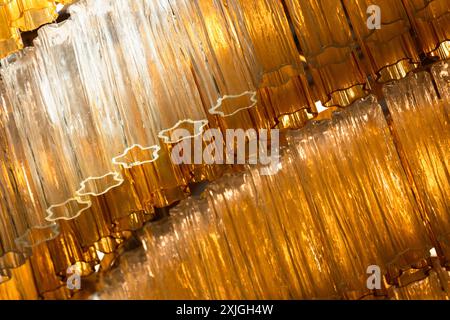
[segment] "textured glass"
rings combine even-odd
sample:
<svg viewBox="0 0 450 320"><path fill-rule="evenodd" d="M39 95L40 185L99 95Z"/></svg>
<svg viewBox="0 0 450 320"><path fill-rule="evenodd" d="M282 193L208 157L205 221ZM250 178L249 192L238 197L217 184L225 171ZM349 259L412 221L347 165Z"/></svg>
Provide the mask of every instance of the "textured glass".
<svg viewBox="0 0 450 320"><path fill-rule="evenodd" d="M233 6L235 9L235 19L239 19L243 21L256 53L258 61L263 67L263 73L262 86L277 86L285 83L290 80L292 76L303 72L299 54L297 51L287 18L284 12L281 2L264 0L260 1L250 0L251 1L239 0L228 1L228 6Z"/></svg>
<svg viewBox="0 0 450 320"><path fill-rule="evenodd" d="M307 0L303 1L287 0L286 3L290 13L301 48L311 69L316 87L315 101L320 100L324 103L331 99L330 104L348 105L365 94L361 90L366 81L356 58L356 53L353 49L355 44L342 2L338 0ZM350 88L354 89L340 92L338 91Z"/></svg>
<svg viewBox="0 0 450 320"><path fill-rule="evenodd" d="M10 21L11 16L9 7L7 2L0 1L0 59L6 56L23 48L22 40L20 36L20 33L19 29L11 26Z"/></svg>
<svg viewBox="0 0 450 320"><path fill-rule="evenodd" d="M204 99L206 100L209 113L221 116L229 116L243 110L256 106L256 89L262 73L261 67L257 62L251 42L246 31L242 26L242 21L239 20L240 8L235 5L218 0L203 0L189 1L167 0L159 3L160 7L172 8L177 23L177 27L181 32L178 38L186 53L192 57L191 63Z"/></svg>
<svg viewBox="0 0 450 320"><path fill-rule="evenodd" d="M50 91L49 83L42 69L43 65L39 63L34 49L29 49L22 55L18 55L15 60L2 69L3 76L7 94L11 103L12 114L19 133L11 143L16 146L23 145L25 158L28 163L32 180L36 185L37 197L49 211L48 214L54 213L59 216L64 216L68 217L77 215L90 206L90 201L75 198L75 194L80 177L76 167L76 159L73 148L66 136L68 127L62 119L58 117L58 112L62 107L49 100L53 97ZM46 216L42 211L37 213Z"/></svg>
<svg viewBox="0 0 450 320"><path fill-rule="evenodd" d="M277 222L277 213L271 211L267 216L260 214L264 204L273 205L272 201L255 188L260 178L257 170L245 176L230 177L224 182L210 188L206 200L188 200L173 211L170 220L150 225L145 229L142 238L148 256L145 262L134 263L134 267L123 266L122 275L127 286L122 288L114 279L105 289L103 298L118 298L126 296L138 299L180 299L211 298L234 299L279 298L297 297L303 287L303 294L330 297L336 295L326 267L322 267L318 264L323 258L321 249L317 242L305 245L317 251L307 262L302 260L302 265L295 265L291 271L282 269L282 265L299 261L289 255L299 251L285 252L287 243L291 238L283 240L282 234L278 234L280 238L260 242L250 241L258 232L260 240L281 227ZM295 277L302 267L302 276L305 283L291 283ZM320 286L311 275L317 272L321 272ZM249 219L235 219L244 210ZM261 197L261 201L255 201L255 191ZM282 210L281 217L286 217L287 211ZM305 230L307 223L300 229L306 231L305 236L310 233ZM306 271L306 265L313 270ZM287 283L296 288L288 288ZM283 259L276 259L281 254ZM314 231L314 227L310 227L310 231ZM252 175L258 180L253 181ZM138 283L146 284L141 287Z"/></svg>
<svg viewBox="0 0 450 320"><path fill-rule="evenodd" d="M446 274L435 265L439 258L428 258L433 245L441 262L449 265L448 199L450 110L447 60L431 66L427 63L448 56L448 3L437 0L356 0L258 0L81 0L72 6L65 22L40 27L34 47L2 60L2 78L0 118L0 298L60 299L79 298L96 290L97 273L119 266L104 282L102 298L209 299L375 298L381 295L391 298L434 297L447 298L437 287L447 285ZM169 157L174 147L184 139L195 148L208 128L270 128L304 128L284 135L279 172L258 166L174 165ZM56 4L73 1L0 0L0 54L8 54L21 47L20 29L36 28L56 19ZM404 78L416 65L419 50L429 73L419 73L383 87L389 110L382 110L374 97L358 100L373 83L373 92L381 95L381 86L372 82ZM380 265L386 288L375 291L367 290L367 266ZM374 4L381 6L381 29L367 29L367 6ZM76 266L83 276L81 292L67 289L68 266ZM331 107L308 124L316 99L328 106L350 106L341 112ZM121 255L135 245L137 235L145 249ZM186 200L174 208L169 208L192 192L203 195ZM167 213L169 217L139 230L149 221ZM213 181L232 171L203 190L205 180ZM173 135L176 129L184 129L187 135ZM33 32L22 35L27 43Z"/></svg>
<svg viewBox="0 0 450 320"><path fill-rule="evenodd" d="M140 235L147 258L142 257L141 251L130 253L105 283L100 297L106 299L134 298L139 299L260 299L319 298L359 298L367 294L367 266L379 265L389 282L406 284L415 279L425 277L426 263L430 247L415 199L409 187L380 106L371 96L336 115L334 120L311 124L288 137L290 147L283 150L278 172L268 176L261 174L263 168L248 167L243 174L229 175L207 187L201 199L188 199L170 211L170 216L154 224L149 224Z"/></svg>
<svg viewBox="0 0 450 320"><path fill-rule="evenodd" d="M63 273L70 256L73 261L80 262L84 254L77 251L80 245L85 250L94 245L101 251L110 252L116 248L108 243L115 232L118 239L120 232L137 228L150 217L153 212L151 205L141 203L131 179L123 179L120 172L112 171L108 173L113 167L110 149L117 148L114 139L120 139L124 136L107 130L114 128L111 113L115 110L99 106L95 115L88 103L86 88L81 81L82 74L77 64L70 61L79 61L76 49L81 50L73 45L70 33L64 33L66 26L70 26L70 20L61 25L53 25L42 28L40 40L36 44L37 49L27 50L23 57L9 63L3 70L14 115L8 133L13 147L24 146L23 156L18 150L13 154L24 163L23 168L13 166L16 171L14 179L26 184L17 195L42 204L41 208L27 210L28 220L24 219L26 232L16 235L12 231L4 234L16 239L15 242L26 247L36 246L40 243L37 237L55 237L56 233L46 235L43 228L49 221L73 219L84 213L69 229L74 231L70 234L66 227L56 241L59 245L54 248L51 255L55 262L62 264L57 273ZM42 51L46 52L46 57L58 67L49 71L52 66L43 61ZM101 198L79 197L83 195L98 196L106 192L109 193ZM101 135L97 125L101 119L103 124ZM89 175L105 173L103 176L84 178ZM13 130L13 125L17 125L17 132ZM18 180L26 178L30 179L26 181ZM48 221L42 222L44 217Z"/></svg>
<svg viewBox="0 0 450 320"><path fill-rule="evenodd" d="M445 99L450 100L450 60L446 60L446 61L439 62L432 66L432 74L437 85L441 98Z"/></svg>
<svg viewBox="0 0 450 320"><path fill-rule="evenodd" d="M23 46L20 31L30 31L36 29L42 25L53 22L58 18L56 3L67 5L73 2L73 0L50 1L46 0L0 0L0 57L2 58L23 48Z"/></svg>
<svg viewBox="0 0 450 320"><path fill-rule="evenodd" d="M239 15L234 18L243 22L254 47L256 57L262 68L263 74L259 87L264 88L261 97L268 101L267 106L271 107L277 118L287 114L291 114L311 105L311 99L307 85L306 77L287 17L281 2L277 1L241 0L228 1L229 6L234 5Z"/></svg>
<svg viewBox="0 0 450 320"><path fill-rule="evenodd" d="M439 101L429 74L424 71L410 76L402 81L386 85L384 91L393 120L393 127L401 147L405 162L412 177L417 196L421 200L435 237L440 242L448 258L448 246L450 198L450 182L448 178L450 170L450 127L448 102Z"/></svg>
<svg viewBox="0 0 450 320"><path fill-rule="evenodd" d="M33 276L33 270L29 261L22 265L18 268L11 270L11 273L7 279L0 279L0 296L4 300L35 300L39 298L35 283Z"/></svg>
<svg viewBox="0 0 450 320"><path fill-rule="evenodd" d="M87 83L94 82L106 91L105 97L110 107L117 109L125 127L125 137L129 148L137 145L146 148L157 145L159 131L176 125L178 121L189 120L202 120L206 118L196 86L187 60L179 52L178 42L169 41L170 36L176 37L168 11L158 10L153 2L141 1L106 1L81 1L70 9L79 28L83 33L82 39L89 39L88 51L91 56L86 66L98 65L98 71L85 79ZM143 4L156 7L146 11ZM143 14L152 12L152 20ZM152 154L150 154L148 163L152 161ZM160 23L156 23L154 19L160 19ZM130 167L134 163L124 163ZM118 162L125 159L117 159Z"/></svg>
<svg viewBox="0 0 450 320"><path fill-rule="evenodd" d="M42 0L13 0L10 2L16 2L17 6L20 11L20 15L15 20L11 21L11 25L18 28L22 31L28 31L33 30L44 24L49 23L55 21L58 15L56 11L56 5L54 1Z"/></svg>
<svg viewBox="0 0 450 320"><path fill-rule="evenodd" d="M379 74L378 80L383 81L387 81L404 77L406 73L415 68L414 63L418 63L419 59L413 38L410 32L411 28L408 17L401 0L344 0L344 4L349 15L353 28L362 47L365 62L370 73L374 75ZM368 28L368 8L372 5L379 6L381 19L379 28L372 30Z"/></svg>
<svg viewBox="0 0 450 320"><path fill-rule="evenodd" d="M440 278L435 271L431 271L428 278L409 285L405 287L399 288L392 288L391 299L394 300L450 300L449 294L443 288L447 287L448 283L443 282L441 276Z"/></svg>
<svg viewBox="0 0 450 320"><path fill-rule="evenodd" d="M297 148L301 160L297 165L297 171L302 173L302 182L308 195L308 202L312 210L316 210L316 215L322 219L326 230L326 238L335 243L334 250L335 256L342 257L338 272L345 279L348 291L362 290L356 285L363 280L365 269L374 262L385 270L390 281L402 275L401 269L407 270L428 256L428 250L431 245L427 238L420 217L420 212L409 187L381 109L372 96L356 103L350 108L339 114L335 114L330 124L319 124L318 128L308 126L299 137L300 142ZM353 261L351 252L357 253L358 259Z"/></svg>
<svg viewBox="0 0 450 320"><path fill-rule="evenodd" d="M424 52L428 54L435 55L448 58L450 54L450 47L448 44L439 48L439 45L445 41L450 42L450 7L447 0L406 0L405 4L412 19L415 30L418 34L420 43Z"/></svg>
<svg viewBox="0 0 450 320"><path fill-rule="evenodd" d="M86 87L84 86L80 64L74 63L81 60L83 56L77 54L75 49L73 36L75 31L72 27L71 19L57 25L46 25L38 31L39 37L35 42L40 65L45 75L48 79L49 91L45 93L53 99L46 100L46 108L54 108L52 116L58 120L64 135L64 143L68 145L74 158L77 172L80 176L79 181L75 181L76 194L80 196L97 195L107 192L108 190L121 184L123 180L118 172L115 172L110 156L112 152L108 149L120 147L117 142L124 138L114 130L118 123L114 121L114 109L108 108L104 105L98 105L99 110L92 110Z"/></svg>
<svg viewBox="0 0 450 320"><path fill-rule="evenodd" d="M16 126L11 113L11 107L2 87L1 89L0 130L0 196L1 200L0 207L0 269L18 267L30 253L29 248L41 242L55 237L59 231L57 226L44 220L46 209L38 195L36 186L33 182L30 170L21 145Z"/></svg>

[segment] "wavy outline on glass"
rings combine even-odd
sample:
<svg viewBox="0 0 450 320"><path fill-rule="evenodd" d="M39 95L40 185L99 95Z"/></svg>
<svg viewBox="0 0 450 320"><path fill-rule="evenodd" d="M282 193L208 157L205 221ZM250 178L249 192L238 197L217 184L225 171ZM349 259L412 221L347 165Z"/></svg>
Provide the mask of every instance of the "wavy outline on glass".
<svg viewBox="0 0 450 320"><path fill-rule="evenodd" d="M404 78L411 73L416 71L417 67L420 65L420 61L415 61L411 58L407 57L405 58L399 59L399 60L391 64L386 65L384 66L376 72L377 77L376 81L379 83L384 83L402 80L400 79L392 79L384 82L380 79L384 76L381 73L386 70L392 67L396 67L400 65L402 63L401 62L405 61L409 63L415 67L408 71L407 71L405 76L402 79Z"/></svg>
<svg viewBox="0 0 450 320"><path fill-rule="evenodd" d="M446 47L450 48L450 37L448 37L441 42L433 49L427 54L434 54L438 52L443 48L440 47Z"/></svg>
<svg viewBox="0 0 450 320"><path fill-rule="evenodd" d="M361 41L362 40L364 44L370 43L374 43L376 44L380 42L379 40L373 39L372 40L372 36L376 36L376 34L381 30L373 30L373 32L369 33L367 36L361 37ZM402 31L404 31L402 33L394 35L389 38L385 39L383 45L392 41L396 38L400 37L406 34L409 34L411 30L411 26L405 26ZM386 24L388 25L381 25L384 26L390 26L390 24Z"/></svg>
<svg viewBox="0 0 450 320"><path fill-rule="evenodd" d="M146 164L151 163L155 161L159 158L159 152L162 148L158 145L154 145L149 147L143 147L142 145L138 144L133 144L133 145L125 149L123 153L113 158L112 160L112 164L121 166L124 168L129 169L133 167ZM153 149L153 159L144 161L136 161L130 164L127 162L117 161L121 158L125 158L129 152L133 150L133 149L137 148L141 151L145 151Z"/></svg>
<svg viewBox="0 0 450 320"><path fill-rule="evenodd" d="M59 224L54 221L51 221L54 223L46 226L37 226L29 228L24 234L19 237L18 236L15 240L16 245L20 248L32 248L38 245L51 240L55 239L60 233ZM28 238L30 234L31 234L33 229L39 230L48 229L52 232L52 236L48 238L39 241L35 243L31 243L31 242Z"/></svg>
<svg viewBox="0 0 450 320"><path fill-rule="evenodd" d="M449 11L445 12L442 14L432 18L427 18L419 16L414 16L414 18L427 22L434 22L432 21L438 20L445 17L445 16L450 14L450 8Z"/></svg>
<svg viewBox="0 0 450 320"><path fill-rule="evenodd" d="M284 63L284 64L266 71L262 71L257 77L258 89L275 89L285 85L289 83L293 78L302 76L305 72L302 66L298 64L294 63ZM287 76L284 80L277 84L271 84L265 85L267 81L265 80L274 74L283 74L286 70L286 69L294 71L296 74L291 76Z"/></svg>
<svg viewBox="0 0 450 320"><path fill-rule="evenodd" d="M81 182L80 184L80 188L75 192L77 196L81 197L88 196L95 196L93 197L99 196L105 194L109 191L121 185L122 185L125 180L122 178L120 173L115 171L112 171L98 177L89 177ZM100 193L90 192L82 193L82 189L86 189L86 184L91 181L101 180L106 178L109 176L113 176L113 181L115 181L118 183L114 184L110 185L110 186Z"/></svg>
<svg viewBox="0 0 450 320"><path fill-rule="evenodd" d="M414 5L412 6L413 12L416 18L427 20L427 19L419 17L416 17L417 15L421 15L423 12L424 11L430 8L435 2L435 0L430 0L425 6L420 8L416 8ZM450 8L447 8L447 12L445 12L442 14L436 17L433 17L432 20L437 19L438 19L449 13L450 13Z"/></svg>
<svg viewBox="0 0 450 320"><path fill-rule="evenodd" d="M10 270L8 269L0 269L0 285L1 285L11 280L12 279L12 275Z"/></svg>
<svg viewBox="0 0 450 320"><path fill-rule="evenodd" d="M257 92L255 91L246 91L238 95L225 95L217 100L217 101L216 105L215 105L208 110L209 113L213 115L218 115L225 118L225 117L229 117L234 115L240 112L241 111L250 109L256 106L258 102L257 97ZM244 97L245 96L250 96L250 100L252 104L246 107L244 107L240 108L233 112L229 114L225 114L225 113L221 111L217 111L217 109L221 107L223 103L226 99L232 99Z"/></svg>
<svg viewBox="0 0 450 320"><path fill-rule="evenodd" d="M3 252L3 253L0 257L0 279L1 279L1 272L6 272L12 269L13 269L17 268L21 266L28 260L32 253L27 250L13 249L15 250L10 250ZM0 280L0 284L3 282Z"/></svg>
<svg viewBox="0 0 450 320"><path fill-rule="evenodd" d="M69 199L64 202L59 204L53 205L46 209L47 214L49 214L44 219L50 222L54 222L58 220L62 220L69 221L78 217L85 211L92 207L92 201L90 200L83 200L79 198L74 197ZM54 214L53 209L65 206L66 205L72 201L76 201L77 203L81 205L83 204L88 205L83 208L80 209L74 216L68 217L61 217L51 218Z"/></svg>
<svg viewBox="0 0 450 320"><path fill-rule="evenodd" d="M329 93L326 94L329 99L326 101L322 101L324 107L329 108L333 106L327 106L328 103L332 102L335 97L335 94L342 93L344 93L349 90L357 87L361 87L362 90L367 93L365 97L370 94L370 90L368 88L368 83L359 83L340 89L334 90ZM338 106L336 107L342 108L345 106ZM359 99L363 99L364 97L360 98L358 98L355 102Z"/></svg>
<svg viewBox="0 0 450 320"><path fill-rule="evenodd" d="M209 121L205 119L200 120L184 119L185 120L180 120L173 126L167 129L161 130L158 134L158 138L162 139L164 143L169 144L175 144L188 139L195 138L199 136L204 132L204 128L209 124ZM200 124L202 125L198 128L199 132L193 135L181 138L175 141L173 141L166 135L165 134L171 132L169 131L175 130L181 125L185 123L189 123L194 125L194 129L196 124Z"/></svg>

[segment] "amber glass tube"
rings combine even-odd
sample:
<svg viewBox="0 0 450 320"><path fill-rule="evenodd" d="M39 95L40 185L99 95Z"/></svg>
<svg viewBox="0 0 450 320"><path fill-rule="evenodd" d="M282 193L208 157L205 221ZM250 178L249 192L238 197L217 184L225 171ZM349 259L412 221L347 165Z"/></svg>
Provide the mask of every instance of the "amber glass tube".
<svg viewBox="0 0 450 320"><path fill-rule="evenodd" d="M6 57L6 56L23 48L22 40L20 36L20 32L18 28L11 26L11 11L15 3L10 3L10 1L0 1L0 58Z"/></svg>
<svg viewBox="0 0 450 320"><path fill-rule="evenodd" d="M20 31L31 31L36 29L42 25L55 21L58 16L56 3L67 5L73 2L73 0L50 1L46 0L0 0L0 57L2 58L23 48L23 46Z"/></svg>
<svg viewBox="0 0 450 320"><path fill-rule="evenodd" d="M7 155L5 159L3 139L0 136L0 141L3 155L1 158L2 162L0 178L1 183L0 192L1 198L2 200L0 204L1 211L0 216L1 225L0 229L1 233L0 240L0 269L12 268L17 267L25 261L27 254L16 244L15 239L18 238L26 232L29 226L28 226L25 212L21 211L20 203L17 203L17 197L20 201L20 195L14 194L14 185L8 171L13 168L8 160Z"/></svg>
<svg viewBox="0 0 450 320"><path fill-rule="evenodd" d="M147 227L141 237L148 255L146 261L134 266L135 273L126 266L121 270L128 287L122 291L117 282L104 290L105 299L125 295L140 299L160 299L181 298L185 299L204 298L226 298L230 299L249 298L287 298L296 291L288 286L300 287L304 284L304 295L311 289L310 295L317 294L321 291L312 285L312 280L306 271L302 274L308 282L300 284L289 282L288 270L282 269L282 264L294 261L287 252L284 256L285 261L276 259L286 247L275 247L283 237L274 242L251 243L238 241L251 238L258 229L268 236L271 228L268 219L257 219L239 220L248 232L233 225L239 221L234 218L239 206L247 210L252 208L260 212L261 203L252 198L253 193L240 193L244 189L248 192L255 189L255 182L248 176L231 177L208 191L207 200L188 200L173 211L171 219ZM333 286L329 283L325 285L331 279L322 277L321 282L324 286L321 293L327 296L334 296ZM308 261L308 265L316 270L320 267L315 259L322 259L320 247L313 247L320 250ZM144 287L138 286L133 277L146 284ZM295 270L291 270L290 277L295 277ZM256 246L260 247L259 250L250 250ZM257 211L248 211L249 215ZM255 171L255 177L260 175ZM274 275L273 270L279 271Z"/></svg>
<svg viewBox="0 0 450 320"><path fill-rule="evenodd" d="M306 77L294 40L282 3L278 1L246 1L237 0L228 2L228 6L235 6L237 15L234 19L243 21L252 42L258 62L261 64L263 72L260 87L263 91L262 95L273 109L276 117L294 113L303 108L307 108L311 104Z"/></svg>
<svg viewBox="0 0 450 320"><path fill-rule="evenodd" d="M191 56L191 62L201 92L209 113L220 116L228 116L252 108L256 105L256 90L261 74L261 67L258 63L247 32L242 26L243 22L235 19L237 7L218 0L174 1L169 0L161 2L160 7L169 5L173 8L177 21L177 29L181 32L179 38L185 52Z"/></svg>
<svg viewBox="0 0 450 320"><path fill-rule="evenodd" d="M345 280L347 293L361 291L360 283L367 267L377 261L388 276L395 278L401 275L400 270L410 269L428 256L428 250L431 246L421 222L419 211L396 152L380 107L372 96L367 99L356 103L342 114L335 114L333 122L320 124L321 128L307 127L301 136L297 149L302 160L298 165L298 171L303 172L302 179L308 194L308 201L327 226L326 238L333 239L335 252L342 250L338 256L343 257L339 272ZM351 252L358 252L357 261L351 259ZM373 230L368 233L363 230Z"/></svg>
<svg viewBox="0 0 450 320"><path fill-rule="evenodd" d="M11 271L7 278L0 280L0 300L37 300L39 296L34 278L30 260L25 263L17 268L11 270Z"/></svg>
<svg viewBox="0 0 450 320"><path fill-rule="evenodd" d="M443 288L448 285L441 282L441 280L435 272L431 271L429 276L425 279L411 284L405 287L399 288L392 288L390 295L391 300L449 300L450 298L448 293Z"/></svg>
<svg viewBox="0 0 450 320"><path fill-rule="evenodd" d="M54 2L59 3L64 5L68 5L74 2L74 0L57 0Z"/></svg>
<svg viewBox="0 0 450 320"><path fill-rule="evenodd" d="M228 175L208 186L202 198L185 200L170 212L170 217L155 224L149 224L140 235L147 258L142 261L133 253L118 272L120 278L108 280L100 295L106 299L128 297L140 299L224 299L359 298L371 292L367 289L367 267L377 264L392 283L409 283L405 277L419 269L429 270L424 262L429 255L431 244L427 237L416 203L396 151L381 109L374 97L356 103L329 121L311 124L289 137L289 148L282 150L279 167L283 169L270 175L263 175L260 167L248 166L243 174Z"/></svg>
<svg viewBox="0 0 450 320"><path fill-rule="evenodd" d="M22 31L28 31L36 29L42 25L55 21L58 15L56 11L56 5L54 1L42 0L12 0L17 2L17 6L20 11L20 16L15 20L11 21L11 26L19 28Z"/></svg>
<svg viewBox="0 0 450 320"><path fill-rule="evenodd" d="M383 90L392 116L394 129L405 156L405 160L409 166L419 197L423 201L427 215L426 219L431 225L434 235L441 244L448 259L448 229L449 219L448 215L450 202L450 188L448 176L450 171L449 162L450 157L448 146L450 142L449 113L448 102L439 101L429 73L422 72L408 76L405 80L386 85Z"/></svg>
<svg viewBox="0 0 450 320"><path fill-rule="evenodd" d="M429 55L444 58L448 58L450 55L450 47L449 43L450 39L450 9L447 0L434 0L430 1L426 0L404 0L404 3L413 22L414 29L418 35L423 52Z"/></svg>
<svg viewBox="0 0 450 320"><path fill-rule="evenodd" d="M366 81L357 59L357 55L354 49L356 41L353 37L343 5L340 0L311 0L303 1L287 0L286 3L292 19L301 49L311 69L315 83L315 101L320 100L324 103L328 102L332 105L347 106L358 98L364 96L363 87Z"/></svg>
<svg viewBox="0 0 450 320"><path fill-rule="evenodd" d="M404 77L410 71L415 68L419 61L418 53L416 49L414 40L411 33L411 26L406 11L403 6L401 0L378 0L374 1L362 0L352 1L348 0L344 0L345 6L350 18L355 33L362 48L365 63L369 74L376 75L379 81L384 82ZM369 18L368 11L372 5L378 6L379 12L373 12L375 22L379 14L379 24L375 29L369 28Z"/></svg>

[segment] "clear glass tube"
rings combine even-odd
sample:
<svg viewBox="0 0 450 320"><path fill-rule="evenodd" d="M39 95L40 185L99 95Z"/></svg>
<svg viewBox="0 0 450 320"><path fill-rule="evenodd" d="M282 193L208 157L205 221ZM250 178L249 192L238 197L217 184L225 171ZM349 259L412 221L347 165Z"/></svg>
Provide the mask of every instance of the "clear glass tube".
<svg viewBox="0 0 450 320"><path fill-rule="evenodd" d="M427 219L431 225L435 239L439 241L444 248L446 256L448 257L448 232L449 219L448 215L450 203L450 183L448 178L450 171L449 155L450 134L448 105L439 100L429 73L425 72L409 75L405 80L385 85L383 90L392 116L395 133L401 145L405 163L409 168L418 197L422 201Z"/></svg>
<svg viewBox="0 0 450 320"><path fill-rule="evenodd" d="M256 89L262 73L261 68L256 59L253 47L246 31L241 24L242 22L235 19L238 8L232 4L228 6L220 0L208 1L203 0L187 1L168 0L161 2L160 6L173 9L176 19L176 27L180 33L178 38L183 47L183 51L190 57L190 63L197 78L199 87L209 113L221 116L230 116L239 112L256 106Z"/></svg>
<svg viewBox="0 0 450 320"><path fill-rule="evenodd" d="M90 201L77 198L75 194L80 176L76 166L76 159L72 147L66 137L67 126L58 116L57 105L48 101L52 98L48 80L41 69L42 65L38 60L35 48L30 48L12 58L10 62L3 60L4 66L2 72L7 94L11 103L11 108L18 134L13 136L11 145L18 146L22 145L25 159L20 159L28 164L32 182L36 185L37 199L47 208L47 212L37 212L45 216L53 214L64 217L72 217L78 215L90 206Z"/></svg>
<svg viewBox="0 0 450 320"><path fill-rule="evenodd" d="M119 120L115 116L113 108L101 104L95 105L97 110L93 108L88 98L88 89L83 82L83 55L77 54L74 36L76 31L71 20L67 20L63 23L45 26L38 31L39 36L35 41L35 45L39 64L48 82L48 96L53 98L47 100L45 107L53 112L52 116L58 120L64 135L64 142L71 150L75 168L80 177L76 183L76 196L98 196L123 183L123 179L113 166L111 155L114 149L121 146L120 142L123 137L117 129Z"/></svg>

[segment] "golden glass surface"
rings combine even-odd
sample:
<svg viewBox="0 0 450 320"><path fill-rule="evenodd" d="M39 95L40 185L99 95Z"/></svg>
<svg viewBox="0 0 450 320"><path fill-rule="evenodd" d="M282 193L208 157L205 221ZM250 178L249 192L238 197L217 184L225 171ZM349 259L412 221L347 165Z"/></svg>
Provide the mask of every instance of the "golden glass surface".
<svg viewBox="0 0 450 320"><path fill-rule="evenodd" d="M327 231L325 237L335 243L333 247L336 257L340 257L340 274L344 280L345 292L354 292L361 297L361 282L365 276L364 270L376 261L391 281L401 275L401 270L408 270L414 266L422 264L428 255L428 250L431 246L420 218L420 213L403 170L381 109L374 98L370 95L367 99L359 101L341 113L334 114L331 122L325 122L307 126L300 136L295 138L300 142L296 148L302 160L298 162L298 172L302 172L303 183L308 193L308 202L323 222ZM358 260L352 261L351 252L357 252ZM358 274L363 278L358 280Z"/></svg>
<svg viewBox="0 0 450 320"><path fill-rule="evenodd" d="M405 287L399 288L392 288L391 297L392 300L449 300L450 298L448 293L443 289L444 285L439 277L435 271L431 271L429 277L424 280L411 284Z"/></svg>
<svg viewBox="0 0 450 320"><path fill-rule="evenodd" d="M201 198L190 198L171 210L169 217L146 226L140 235L145 252L131 252L105 282L99 297L107 299L264 299L361 298L370 293L366 286L367 266L379 265L390 283L407 283L406 274L419 273L415 278L426 277L427 259L431 245L421 220L419 209L409 185L380 106L372 96L334 115L334 119L310 124L288 137L289 147L283 148L279 171L269 175L263 175L264 167L247 167L244 173L227 175L207 187Z"/></svg>
<svg viewBox="0 0 450 320"><path fill-rule="evenodd" d="M11 26L19 28L22 31L28 31L36 29L40 26L51 22L55 21L58 15L56 11L56 5L54 1L42 0L13 0L10 2L16 2L18 8L20 12L20 16L16 19L11 21Z"/></svg>
<svg viewBox="0 0 450 320"><path fill-rule="evenodd" d="M435 238L441 245L448 260L448 235L450 196L450 182L448 178L450 167L450 151L448 147L450 143L449 110L448 101L440 101L431 80L430 74L425 72L409 75L405 80L386 85L383 89L393 121L393 127L403 155L404 160L413 179L413 185L417 192L416 196L423 204L426 215L426 219L430 224Z"/></svg>
<svg viewBox="0 0 450 320"><path fill-rule="evenodd" d="M366 82L363 72L357 58L357 54L354 49L355 41L342 4L340 0L311 0L303 1L287 0L286 3L299 40L301 49L311 70L315 84L314 101L321 100L324 104L328 102L332 105L346 106L365 95L363 88ZM346 93L346 89L352 89Z"/></svg>
<svg viewBox="0 0 450 320"><path fill-rule="evenodd" d="M344 4L349 15L350 20L358 40L362 48L363 58L368 73L379 77L376 79L382 82L403 78L406 74L412 70L419 61L419 55L415 47L415 43L413 37L410 33L411 28L406 10L404 8L401 0L377 0L373 1L365 0L345 0ZM368 9L371 5L375 5L379 7L380 11L380 27L372 30L368 26Z"/></svg>
<svg viewBox="0 0 450 320"><path fill-rule="evenodd" d="M45 208L38 196L37 188L31 177L31 171L24 155L22 145L17 143L19 140L17 128L14 121L10 104L2 83L0 88L1 94L0 123L0 154L1 164L0 175L1 185L0 189L1 199L0 226L0 268L9 268L18 267L30 253L29 249L32 245L55 237L58 231L55 225L50 223L44 219ZM19 240L28 233L28 239Z"/></svg>
<svg viewBox="0 0 450 320"><path fill-rule="evenodd" d="M228 6L235 6L239 16L234 19L244 21L248 33L253 45L256 57L262 68L263 75L259 86L264 92L264 97L278 118L286 114L292 114L312 104L305 72L297 50L287 17L281 2L277 1L252 1L235 0L229 2Z"/></svg>
<svg viewBox="0 0 450 320"><path fill-rule="evenodd" d="M20 36L20 32L18 28L11 26L10 21L11 18L10 9L11 4L5 3L4 1L0 1L0 57L2 58L6 56L23 48L22 40Z"/></svg>
<svg viewBox="0 0 450 320"><path fill-rule="evenodd" d="M442 99L449 100L450 98L450 60L446 60L441 62L440 62L433 65L431 69L432 74L438 88L438 90Z"/></svg>
<svg viewBox="0 0 450 320"><path fill-rule="evenodd" d="M233 4L218 0L174 1L170 0L162 1L160 6L172 6L177 22L177 27L180 32L179 40L187 54L191 56L191 63L203 99L206 103L206 109L208 113L219 117L230 116L242 111L253 108L256 104L256 91L261 78L262 69L256 58L255 52L248 34L239 18L240 8Z"/></svg>
<svg viewBox="0 0 450 320"><path fill-rule="evenodd" d="M83 297L98 274L110 269L119 254L122 262L104 280L101 298L174 299L351 299L386 296L397 299L417 297L447 299L449 295L438 288L448 282L429 257L432 246L447 268L450 260L449 201L450 90L448 59L423 68L429 72L412 73L425 52L427 62L449 57L448 4L442 0L285 0L84 0L78 1L0 0L0 55L6 56L22 47L20 31L39 29L33 46L1 60L0 111L0 299L65 299ZM283 135L279 171L261 166L225 166L202 164L174 164L169 155L181 142L195 147L206 130L275 128L303 128ZM380 265L385 287L377 291L367 290L367 266ZM83 292L68 290L69 265L78 267L88 288ZM368 30L366 8L374 4L381 7L381 29ZM70 18L60 23L41 26L57 19L56 4L69 5ZM144 250L122 254L138 232ZM374 95L363 98L370 88L388 103L384 114ZM316 99L331 107L319 114L315 106ZM192 190L196 194L206 180L208 185L200 197L188 197ZM152 223L167 212L169 217ZM375 82L390 82L383 87Z"/></svg>
<svg viewBox="0 0 450 320"><path fill-rule="evenodd" d="M446 53L438 49L438 46L442 43L450 40L450 9L447 0L405 0L405 5L408 10L409 14L412 19L414 28L418 35L420 43L424 52L430 55L439 56L443 58L449 58L448 49Z"/></svg>
<svg viewBox="0 0 450 320"><path fill-rule="evenodd" d="M11 273L7 279L0 279L0 297L4 300L34 300L38 299L38 293L36 287L35 280L34 280L30 261L28 261L19 267L15 269L11 270Z"/></svg>
<svg viewBox="0 0 450 320"><path fill-rule="evenodd" d="M57 19L58 16L56 4L69 5L74 1L72 0L49 1L47 0L0 0L0 57L3 58L13 53L22 49L23 45L21 37L21 31L31 31L36 29L45 24L53 22Z"/></svg>
<svg viewBox="0 0 450 320"><path fill-rule="evenodd" d="M276 249L277 242L252 243L247 241L240 243L245 246L240 248L238 240L251 239L255 232L262 232L261 235L269 236L271 216L261 220L257 218L263 208L260 203L253 198L257 181L253 182L252 175L242 176L228 177L226 181L209 189L207 199L199 200L188 200L173 211L170 220L150 225L144 229L142 240L147 253L146 261L137 263L126 257L127 264L120 269L121 277L114 275L116 279L124 278L129 285L124 289L114 281L105 287L103 298L119 298L127 295L137 299L158 299L173 298L184 299L207 298L261 298L292 297L295 290L279 285L295 276L295 269L282 276L272 270L289 271L280 269L282 264L292 263L293 259L287 252L283 256L285 260L277 261L277 255L282 254L283 248ZM312 285L313 279L309 278L303 293L316 290L316 295L321 291ZM330 297L335 295L332 284L322 288L322 294ZM242 211L239 207L247 209L248 219L234 220ZM312 256L308 263L316 270L320 267ZM237 228L233 225L238 221L242 224ZM308 273L304 271L303 276L308 280ZM247 246L252 246L253 250L249 251ZM247 258L251 260L251 264L246 263ZM328 282L324 278L320 281L324 283ZM140 287L137 282L145 284ZM248 193L240 193L241 189ZM259 175L256 170L255 177Z"/></svg>

